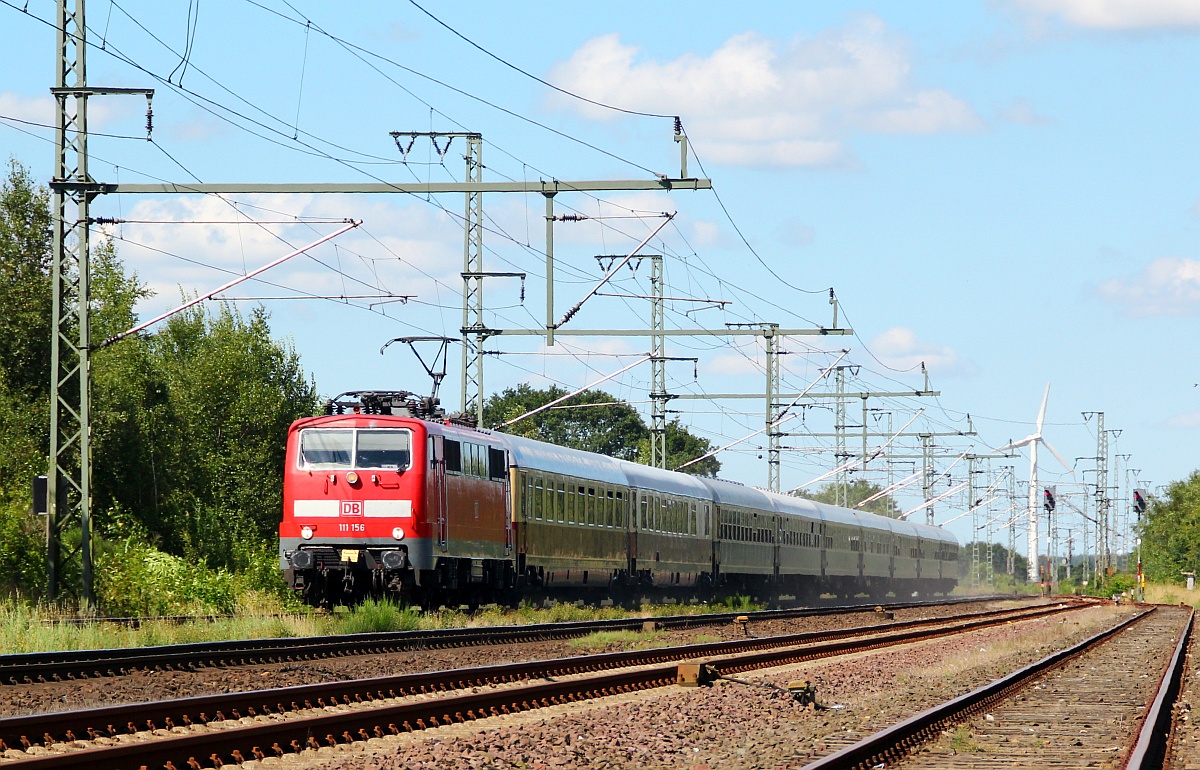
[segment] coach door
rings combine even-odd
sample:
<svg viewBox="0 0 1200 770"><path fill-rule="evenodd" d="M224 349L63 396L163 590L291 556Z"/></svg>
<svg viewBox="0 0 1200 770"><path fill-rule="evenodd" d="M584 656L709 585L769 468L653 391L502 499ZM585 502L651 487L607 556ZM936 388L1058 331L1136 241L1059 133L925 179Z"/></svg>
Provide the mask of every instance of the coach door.
<svg viewBox="0 0 1200 770"><path fill-rule="evenodd" d="M440 435L430 435L430 446L431 498L430 502L434 515L434 525L439 548L444 552L448 549L448 525L446 471L444 448L444 437Z"/></svg>
<svg viewBox="0 0 1200 770"><path fill-rule="evenodd" d="M504 497L505 513L504 519L505 533L505 545L506 555L511 558L515 543L513 498L511 485L514 474L510 471L508 451L492 449L489 453L493 461L497 455L490 454L497 451L503 468ZM493 468L491 479L498 479L498 473Z"/></svg>

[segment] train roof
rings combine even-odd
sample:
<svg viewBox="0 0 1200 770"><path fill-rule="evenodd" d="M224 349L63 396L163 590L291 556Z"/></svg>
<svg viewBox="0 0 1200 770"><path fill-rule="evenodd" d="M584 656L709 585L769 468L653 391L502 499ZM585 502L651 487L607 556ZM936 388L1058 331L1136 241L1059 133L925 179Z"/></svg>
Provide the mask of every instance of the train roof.
<svg viewBox="0 0 1200 770"><path fill-rule="evenodd" d="M730 505L750 508L765 509L771 506L760 490L719 479L703 477L698 479L708 490L715 504L728 506Z"/></svg>
<svg viewBox="0 0 1200 770"><path fill-rule="evenodd" d="M622 462L604 455L577 450L509 434L495 433L491 436L507 445L513 461L519 466L551 472L590 478L600 482L624 486L629 484Z"/></svg>
<svg viewBox="0 0 1200 770"><path fill-rule="evenodd" d="M708 488L700 478L690 475L626 461L618 461L631 487L650 488L677 495L711 499Z"/></svg>
<svg viewBox="0 0 1200 770"><path fill-rule="evenodd" d="M783 514L809 517L831 522L887 528L896 533L956 544L958 540L948 531L939 527L833 506L799 497L772 492L720 479L692 476L501 432L479 431L469 427L434 422L447 434L462 439L478 436L506 445L516 466L590 478L604 483L641 488L651 488L678 495L711 499L717 504L776 511ZM292 425L291 430L317 425L345 427L366 423L380 426L421 419L401 415L347 414L302 419Z"/></svg>

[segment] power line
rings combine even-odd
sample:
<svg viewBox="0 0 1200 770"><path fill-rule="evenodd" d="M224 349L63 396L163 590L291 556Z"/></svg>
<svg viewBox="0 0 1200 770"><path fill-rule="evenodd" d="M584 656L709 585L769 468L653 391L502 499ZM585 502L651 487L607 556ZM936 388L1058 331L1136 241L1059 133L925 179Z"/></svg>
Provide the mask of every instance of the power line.
<svg viewBox="0 0 1200 770"><path fill-rule="evenodd" d="M513 64L470 39L420 5L414 0L408 0L411 4L435 22L471 46L503 65L557 92L592 105L618 112L631 115L678 120L678 116L640 111L623 108L594 100L560 87L541 78ZM295 9L290 3L284 0L285 4Z"/></svg>

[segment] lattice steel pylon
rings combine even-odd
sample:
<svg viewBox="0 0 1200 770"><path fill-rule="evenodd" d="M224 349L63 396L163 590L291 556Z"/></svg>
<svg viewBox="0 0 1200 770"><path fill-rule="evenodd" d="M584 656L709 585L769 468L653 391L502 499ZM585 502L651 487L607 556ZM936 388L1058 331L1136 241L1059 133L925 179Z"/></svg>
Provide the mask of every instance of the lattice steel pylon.
<svg viewBox="0 0 1200 770"><path fill-rule="evenodd" d="M88 173L85 0L59 0L57 7L57 77L53 92L57 103L56 148L53 179L53 230L50 451L47 486L48 494L47 546L48 598L58 599L70 572L69 563L79 557L79 597L86 602L92 599L90 439L90 377L89 202L97 187ZM78 546L64 548L63 536L76 525L81 530Z"/></svg>
<svg viewBox="0 0 1200 770"><path fill-rule="evenodd" d="M465 414L474 414L479 425L483 423L483 357L482 347L487 336L483 313L483 251L482 192L465 192L463 293L462 358L462 409ZM482 136L476 133L445 134L449 136L460 135L465 137L467 148L464 158L466 165L465 181L469 184L482 182Z"/></svg>
<svg viewBox="0 0 1200 770"><path fill-rule="evenodd" d="M1104 420L1105 412L1097 412L1097 448L1096 471L1096 488L1095 492L1097 537L1096 542L1098 563L1097 576L1107 576L1107 570L1111 565L1111 550L1109 540L1109 515L1110 505L1108 485L1109 445L1108 433L1105 429Z"/></svg>
<svg viewBox="0 0 1200 770"><path fill-rule="evenodd" d="M766 374L765 422L767 426L768 448L768 490L777 493L781 491L780 467L781 455L780 437L782 431L775 425L780 419L781 410L778 402L780 389L779 354L779 337L775 332L779 325L764 326L763 340L764 338Z"/></svg>
<svg viewBox="0 0 1200 770"><path fill-rule="evenodd" d="M56 80L51 92L56 100L56 130L54 172L50 184L52 192L52 305L49 458L47 477L47 593L49 600L59 599L69 581L75 586L74 592L85 604L93 600L93 576L91 552L90 315L89 235L91 198L105 191L88 173L88 96L108 94L144 95L147 99L147 139L151 128L150 100L154 89L136 88L98 88L87 85L85 0L58 0L56 4ZM66 548L63 539L78 525L79 543ZM77 584L70 568L77 557L79 563Z"/></svg>
<svg viewBox="0 0 1200 770"><path fill-rule="evenodd" d="M975 457L968 455L967 460L968 467L967 474L968 491L967 504L971 512L971 565L969 581L969 585L978 587L980 580L980 559L981 553L979 532L981 528L979 524L979 508L976 504L975 489Z"/></svg>
<svg viewBox="0 0 1200 770"><path fill-rule="evenodd" d="M652 379L650 396L651 402L651 424L650 428L651 456L651 466L658 468L667 468L667 444L666 437L667 425L666 412L669 395L666 391L665 322L663 260L661 256L651 256L651 329L654 333L651 337L651 363Z"/></svg>
<svg viewBox="0 0 1200 770"><path fill-rule="evenodd" d="M835 377L835 392L836 396L835 417L835 468L847 462L848 456L846 441L846 415L845 366L837 366ZM835 503L840 506L847 506L848 484L848 473L844 468L838 472L836 479L836 492Z"/></svg>

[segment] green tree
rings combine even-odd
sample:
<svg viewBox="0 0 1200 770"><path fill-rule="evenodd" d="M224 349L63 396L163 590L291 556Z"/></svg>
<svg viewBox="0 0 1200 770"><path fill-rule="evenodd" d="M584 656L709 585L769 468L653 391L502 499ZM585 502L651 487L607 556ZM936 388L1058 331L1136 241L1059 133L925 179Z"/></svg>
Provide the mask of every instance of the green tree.
<svg viewBox="0 0 1200 770"><path fill-rule="evenodd" d="M1150 580L1176 582L1182 580L1181 572L1200 570L1200 471L1195 471L1185 480L1173 482L1168 487L1164 496L1152 498L1138 528L1142 543L1141 552L1144 572Z"/></svg>
<svg viewBox="0 0 1200 770"><path fill-rule="evenodd" d="M666 444L667 456L666 467L672 469L707 454L714 448L711 442L695 435L682 426L677 418L671 420L666 427ZM708 457L682 469L683 472L706 477L716 477L722 464L715 457ZM638 441L637 461L643 464L651 464L651 448L650 435Z"/></svg>
<svg viewBox="0 0 1200 770"><path fill-rule="evenodd" d="M93 351L92 362L93 509L99 556L134 552L105 544L105 539L137 542L141 550L161 548L191 564L253 569L258 580L279 516L284 447L288 424L316 412L316 393L290 344L272 339L264 310L254 311L247 319L225 306L211 313L198 308L173 318L158 329ZM38 596L44 585L44 519L32 514L29 497L32 477L47 470L51 327L51 223L48 194L14 161L0 187L0 592ZM97 344L136 323L135 304L149 294L136 275L126 271L110 241L95 238L90 257L92 338Z"/></svg>
<svg viewBox="0 0 1200 770"><path fill-rule="evenodd" d="M998 584L1008 582L1008 564L1009 552L1007 548L999 543L992 543L992 570ZM1015 551L1012 553L1013 563L1013 583L1025 583L1027 579L1028 559ZM960 548L959 557L959 577L963 579L968 578L972 563L971 553L974 543L966 543ZM984 579L983 564L986 559L988 543L981 541L978 544L980 550L981 564L980 581Z"/></svg>
<svg viewBox="0 0 1200 770"><path fill-rule="evenodd" d="M602 454L625 460L637 460L637 443L649 435L647 427L635 408L603 391L588 390L550 408L503 428L505 432L559 445ZM562 397L570 392L557 386L538 390L524 383L487 398L484 405L484 425L497 426Z"/></svg>
<svg viewBox="0 0 1200 770"><path fill-rule="evenodd" d="M28 172L15 161L10 161L8 175L0 185L0 592L35 595L44 582L44 520L33 515L30 501L31 479L45 470L48 445L51 319L51 226L48 191L35 186Z"/></svg>
<svg viewBox="0 0 1200 770"><path fill-rule="evenodd" d="M7 388L33 402L48 393L50 377L51 277L51 246L52 230L48 190L35 186L28 172L15 161L10 161L8 177L0 185L0 320L0 366L6 371Z"/></svg>
<svg viewBox="0 0 1200 770"><path fill-rule="evenodd" d="M650 432L639 413L630 405L603 391L588 390L543 411L501 429L505 432L559 445L607 455L619 459L648 463L650 451ZM523 384L490 396L484 403L484 425L497 426L565 396L569 391L556 386L540 389ZM710 451L711 443L687 431L676 419L667 425L668 467L674 467ZM696 475L715 476L721 465L714 457L683 469Z"/></svg>
<svg viewBox="0 0 1200 770"><path fill-rule="evenodd" d="M97 496L109 513L107 521L114 533L135 533L139 526L158 539L167 551L215 567L246 568L249 564L247 551L272 538L280 516L282 476L287 428L295 420L317 412L316 386L307 378L292 345L272 339L265 311L257 308L247 319L226 305L214 313L196 307L172 318L153 335L136 343L113 370L105 445L103 494Z"/></svg>
<svg viewBox="0 0 1200 770"><path fill-rule="evenodd" d="M861 479L857 479L847 484L844 506L854 508L862 501L879 493L884 488ZM793 494L800 497L831 505L838 504L838 483L829 482L814 491L797 490ZM901 513L891 495L885 495L858 508L860 510L897 519Z"/></svg>

